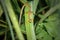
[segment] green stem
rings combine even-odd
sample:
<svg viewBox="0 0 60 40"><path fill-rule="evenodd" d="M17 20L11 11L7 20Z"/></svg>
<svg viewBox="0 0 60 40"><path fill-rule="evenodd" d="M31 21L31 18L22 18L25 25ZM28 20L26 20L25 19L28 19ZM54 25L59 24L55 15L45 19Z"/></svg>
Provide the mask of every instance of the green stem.
<svg viewBox="0 0 60 40"><path fill-rule="evenodd" d="M17 35L19 39L20 40L24 40L24 38L22 34L19 26L18 21L16 17L12 7L10 1L11 0L4 0L3 3L5 2L7 10L8 10L8 13L12 22L14 28Z"/></svg>
<svg viewBox="0 0 60 40"><path fill-rule="evenodd" d="M34 16L32 10L32 5L31 7L32 3L31 3L29 8L28 4L25 8L25 24L26 28L27 40L36 40L34 29L33 20L34 20Z"/></svg>
<svg viewBox="0 0 60 40"><path fill-rule="evenodd" d="M12 26L11 24L7 13L8 13L6 10L6 6L4 6L5 4L4 5L3 0L1 0L1 3L3 7L3 9L5 13L6 19L8 23L10 30L12 38L12 40L15 40L13 31Z"/></svg>

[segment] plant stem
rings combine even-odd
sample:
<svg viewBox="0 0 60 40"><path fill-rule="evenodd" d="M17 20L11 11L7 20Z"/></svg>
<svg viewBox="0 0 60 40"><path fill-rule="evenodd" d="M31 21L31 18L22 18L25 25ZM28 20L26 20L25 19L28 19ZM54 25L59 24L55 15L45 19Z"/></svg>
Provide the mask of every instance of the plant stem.
<svg viewBox="0 0 60 40"><path fill-rule="evenodd" d="M32 3L28 4L31 6L26 5L25 10L25 24L26 28L27 40L36 40L34 29L33 20L34 20L34 16L32 10Z"/></svg>
<svg viewBox="0 0 60 40"><path fill-rule="evenodd" d="M10 22L10 20L7 13L8 13L6 10L6 6L4 6L3 0L1 0L1 3L3 7L3 9L5 13L6 19L8 23L10 30L12 38L12 40L15 40L13 31L12 26Z"/></svg>
<svg viewBox="0 0 60 40"><path fill-rule="evenodd" d="M19 39L20 40L24 40L24 38L21 32L17 19L14 12L10 2L10 0L4 0L3 3L5 2L5 5L6 7L11 20L16 33Z"/></svg>

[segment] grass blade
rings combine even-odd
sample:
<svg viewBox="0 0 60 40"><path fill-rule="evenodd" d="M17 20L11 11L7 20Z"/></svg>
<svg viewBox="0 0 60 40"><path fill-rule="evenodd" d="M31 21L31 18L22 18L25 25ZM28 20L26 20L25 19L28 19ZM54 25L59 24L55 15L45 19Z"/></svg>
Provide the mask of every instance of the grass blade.
<svg viewBox="0 0 60 40"><path fill-rule="evenodd" d="M35 14L37 7L37 6L39 2L39 0L33 0L33 11Z"/></svg>
<svg viewBox="0 0 60 40"><path fill-rule="evenodd" d="M4 0L0 0L3 2L2 5L5 1L5 3L7 5L3 6L4 8L6 6L7 9L12 22L14 28L19 39L20 40L24 40L23 36L20 29L19 25L14 12L10 2L10 0L6 0L2 1ZM6 11L6 10L5 9L5 11Z"/></svg>
<svg viewBox="0 0 60 40"><path fill-rule="evenodd" d="M10 30L12 38L12 40L15 40L13 31L12 26L9 19L6 9L4 5L3 0L1 0L1 3L3 7L5 13L6 19L8 23ZM3 24L2 26L4 26Z"/></svg>
<svg viewBox="0 0 60 40"><path fill-rule="evenodd" d="M28 0L20 0L24 5L27 1Z"/></svg>
<svg viewBox="0 0 60 40"><path fill-rule="evenodd" d="M1 5L0 6L0 18L2 16L3 12Z"/></svg>

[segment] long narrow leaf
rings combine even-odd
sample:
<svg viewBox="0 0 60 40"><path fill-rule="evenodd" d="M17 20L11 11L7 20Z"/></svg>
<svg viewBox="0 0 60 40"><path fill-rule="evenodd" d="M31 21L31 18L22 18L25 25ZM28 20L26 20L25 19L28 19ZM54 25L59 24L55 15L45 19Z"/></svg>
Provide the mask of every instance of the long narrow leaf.
<svg viewBox="0 0 60 40"><path fill-rule="evenodd" d="M14 27L15 31L16 31L17 35L18 36L19 40L24 40L22 33L21 32L20 28L14 12L10 2L10 0L4 0L5 1L1 0L2 2L5 2L4 4L7 4L4 6L4 5L3 5L3 7L7 8L9 15L13 24L13 27ZM2 3L3 4L3 3ZM6 6L6 7L5 6ZM6 11L6 10L5 10ZM7 13L7 12L6 12ZM11 16L12 15L12 16Z"/></svg>
<svg viewBox="0 0 60 40"><path fill-rule="evenodd" d="M20 40L24 40L24 38L22 34L19 26L18 21L16 17L12 7L10 1L11 0L5 0L5 2L9 15L13 24L13 26L16 32L19 39Z"/></svg>
<svg viewBox="0 0 60 40"><path fill-rule="evenodd" d="M20 13L20 8L18 4L17 0L11 0L11 3L15 12Z"/></svg>
<svg viewBox="0 0 60 40"><path fill-rule="evenodd" d="M32 5L33 9L33 13L35 13L37 8L37 6L39 2L39 0L33 0L33 7Z"/></svg>
<svg viewBox="0 0 60 40"><path fill-rule="evenodd" d="M28 0L20 0L24 5L27 1Z"/></svg>
<svg viewBox="0 0 60 40"><path fill-rule="evenodd" d="M1 3L3 7L5 13L6 19L8 23L10 30L12 38L12 40L15 40L13 32L12 26L9 19L8 14L7 13L9 12L7 12L3 2L3 0L1 0ZM3 25L2 24L2 26L3 26Z"/></svg>
<svg viewBox="0 0 60 40"><path fill-rule="evenodd" d="M0 18L2 16L3 12L1 5L0 6Z"/></svg>

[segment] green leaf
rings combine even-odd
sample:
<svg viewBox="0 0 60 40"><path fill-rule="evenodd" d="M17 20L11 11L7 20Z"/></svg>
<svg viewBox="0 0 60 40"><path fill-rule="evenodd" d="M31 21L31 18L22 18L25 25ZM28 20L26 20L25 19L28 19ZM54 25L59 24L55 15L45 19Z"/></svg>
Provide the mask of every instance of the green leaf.
<svg viewBox="0 0 60 40"><path fill-rule="evenodd" d="M43 28L43 24L42 24L38 26L38 30L36 27L36 38L39 40L52 40L52 37L49 35L48 34Z"/></svg>
<svg viewBox="0 0 60 40"><path fill-rule="evenodd" d="M59 9L60 5L60 2L59 4L51 8L49 8L51 9L44 14L46 15L43 15L43 16L38 23L38 25L43 22L46 18L52 14L58 9Z"/></svg>
<svg viewBox="0 0 60 40"><path fill-rule="evenodd" d="M33 0L33 7L32 5L33 9L33 13L35 13L37 8L37 6L39 2L39 0Z"/></svg>
<svg viewBox="0 0 60 40"><path fill-rule="evenodd" d="M16 13L20 13L20 8L18 4L17 0L11 0L11 3L13 8Z"/></svg>
<svg viewBox="0 0 60 40"><path fill-rule="evenodd" d="M0 18L2 16L3 12L1 5L0 6Z"/></svg>
<svg viewBox="0 0 60 40"><path fill-rule="evenodd" d="M51 36L56 38L60 32L57 32L60 30L56 28L60 28L59 26L60 22L59 16L60 14L58 13L54 13L54 14L50 16L46 19L47 23L44 24L48 32Z"/></svg>
<svg viewBox="0 0 60 40"><path fill-rule="evenodd" d="M60 24L59 18L60 18L59 16L60 15L59 13L60 13L59 11L60 9L59 8L60 7L60 3L54 6L54 7L51 7L51 9L44 16L43 18L42 17L38 25L41 24L44 20L48 22L43 24L44 24L50 36L57 38L60 37L60 35L58 35L60 32L58 28L60 28L59 25ZM49 18L46 20L47 17ZM52 15L51 17L50 15ZM56 12L55 12L56 11ZM48 21L47 20L48 20ZM60 38L59 38L60 39Z"/></svg>
<svg viewBox="0 0 60 40"><path fill-rule="evenodd" d="M20 40L24 40L24 38L19 27L18 21L16 17L15 13L10 2L10 0L1 0L1 4L3 5L4 10L7 14L6 9L8 12L9 16L11 20L16 33L19 39ZM4 3L2 3L2 2L3 2Z"/></svg>
<svg viewBox="0 0 60 40"><path fill-rule="evenodd" d="M6 28L7 28L7 25L1 24L0 22L0 26Z"/></svg>
<svg viewBox="0 0 60 40"><path fill-rule="evenodd" d="M0 35L6 34L5 33L6 31L10 31L5 29L7 28L1 28L1 25L0 28Z"/></svg>
<svg viewBox="0 0 60 40"><path fill-rule="evenodd" d="M47 23L45 23L45 26L48 32L51 36L55 37L55 40L60 40L59 36L60 37L59 33L60 35L60 30L59 32L60 28L59 30L60 26L60 8L53 13L55 14L53 14L46 19ZM51 8L54 7L54 6L59 4L60 2L60 0L48 0Z"/></svg>
<svg viewBox="0 0 60 40"><path fill-rule="evenodd" d="M51 7L52 7L60 3L60 0L47 0L47 4Z"/></svg>
<svg viewBox="0 0 60 40"><path fill-rule="evenodd" d="M21 24L21 28L20 26L22 32L25 34L26 34L26 29L24 24Z"/></svg>
<svg viewBox="0 0 60 40"><path fill-rule="evenodd" d="M47 8L49 7L47 6L45 7L44 7L38 10L37 13L39 13L46 9Z"/></svg>
<svg viewBox="0 0 60 40"><path fill-rule="evenodd" d="M27 0L20 0L23 4L27 3Z"/></svg>
<svg viewBox="0 0 60 40"><path fill-rule="evenodd" d="M0 35L2 35L6 32L1 30L0 33Z"/></svg>

